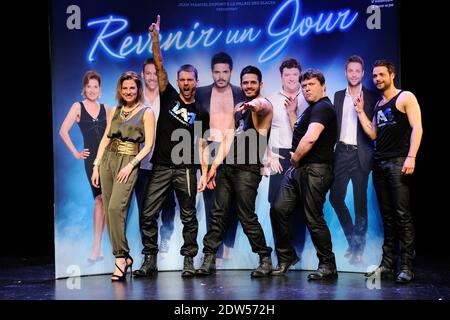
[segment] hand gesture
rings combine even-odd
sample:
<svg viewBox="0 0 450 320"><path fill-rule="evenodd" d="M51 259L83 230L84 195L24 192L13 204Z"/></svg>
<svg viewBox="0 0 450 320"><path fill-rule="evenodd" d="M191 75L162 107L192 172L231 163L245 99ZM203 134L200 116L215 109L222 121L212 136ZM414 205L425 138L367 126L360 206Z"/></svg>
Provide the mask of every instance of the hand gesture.
<svg viewBox="0 0 450 320"><path fill-rule="evenodd" d="M241 112L241 110L243 115L247 110L255 111L256 109L256 104L253 99L252 101L242 103L239 107L236 108L236 112Z"/></svg>
<svg viewBox="0 0 450 320"><path fill-rule="evenodd" d="M364 95L362 90L360 94L360 95L356 97L353 99L353 103L355 107L355 111L359 114L359 113L364 112Z"/></svg>
<svg viewBox="0 0 450 320"><path fill-rule="evenodd" d="M157 20L155 24L155 22L150 25L149 30L150 33L152 37L157 36L159 35L160 27L160 15L157 15Z"/></svg>
<svg viewBox="0 0 450 320"><path fill-rule="evenodd" d="M289 97L286 97L284 104L287 113L295 112L297 108L298 104L298 100L295 98L293 99Z"/></svg>

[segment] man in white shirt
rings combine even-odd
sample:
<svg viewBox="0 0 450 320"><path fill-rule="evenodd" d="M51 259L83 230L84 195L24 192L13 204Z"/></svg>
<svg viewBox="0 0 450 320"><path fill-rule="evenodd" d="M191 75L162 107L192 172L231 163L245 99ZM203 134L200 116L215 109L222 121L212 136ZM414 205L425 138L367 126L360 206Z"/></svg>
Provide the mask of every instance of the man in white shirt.
<svg viewBox="0 0 450 320"><path fill-rule="evenodd" d="M279 68L281 77L281 89L271 94L267 99L273 104L273 114L269 144L266 155L265 168L265 173L270 175L268 199L272 206L285 173L291 165L290 160L290 155L293 131L294 125L300 115L301 115L308 105L302 94L300 85L301 67L299 63L296 59L288 58L282 62ZM306 227L299 209L296 214L292 215L291 227L293 227L292 234L294 235L293 244L300 256L304 248Z"/></svg>
<svg viewBox="0 0 450 320"><path fill-rule="evenodd" d="M359 121L355 108L355 102L358 97L364 96L364 111L369 119L372 119L373 110L378 98L376 94L363 87L361 82L364 75L364 63L361 57L354 55L347 60L345 73L348 84L347 89L335 92L334 103L337 115L338 141L335 148L334 179L330 192L330 201L339 219L348 243L348 247L344 255L352 265L361 263L365 245L368 225L367 208L367 193L368 177L373 163L373 143L364 132ZM354 224L350 211L345 202L348 184L351 179L353 190Z"/></svg>
<svg viewBox="0 0 450 320"><path fill-rule="evenodd" d="M154 62L153 58L149 58L144 61L142 75L145 84L144 91L144 105L151 108L155 117L155 133L160 112L160 101L158 81ZM161 219L162 223L160 229L161 240L159 247L159 253L163 259L169 250L169 241L174 229L175 206L176 206L173 190L168 195L164 202L161 212ZM148 185L149 175L152 168L151 158L153 154L153 150L151 150L149 154L141 161L137 180L135 186L135 191L139 214L141 217L142 208L146 189Z"/></svg>

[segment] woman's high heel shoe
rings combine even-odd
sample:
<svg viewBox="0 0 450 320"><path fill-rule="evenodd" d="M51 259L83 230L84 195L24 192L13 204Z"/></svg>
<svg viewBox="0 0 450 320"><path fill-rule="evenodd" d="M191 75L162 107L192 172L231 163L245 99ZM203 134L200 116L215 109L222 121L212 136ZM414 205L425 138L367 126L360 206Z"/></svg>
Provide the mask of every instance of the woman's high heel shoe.
<svg viewBox="0 0 450 320"><path fill-rule="evenodd" d="M126 274L128 267L128 265L125 266L125 270L123 270L115 263L116 268L123 274L119 276L113 273L111 279L111 281L122 281L126 280Z"/></svg>
<svg viewBox="0 0 450 320"><path fill-rule="evenodd" d="M131 256L127 254L124 258L126 263L124 270L122 270L115 262L115 265L117 268L121 273L121 275L115 275L114 272L111 278L111 281L122 281L126 280L126 276L129 266L131 270L130 276L131 274L132 276L132 268L133 260Z"/></svg>
<svg viewBox="0 0 450 320"><path fill-rule="evenodd" d="M133 271L132 266L134 261L132 257L127 253L125 257L125 259L127 266L126 264L126 268L127 270L129 266L130 268L130 273L131 275Z"/></svg>

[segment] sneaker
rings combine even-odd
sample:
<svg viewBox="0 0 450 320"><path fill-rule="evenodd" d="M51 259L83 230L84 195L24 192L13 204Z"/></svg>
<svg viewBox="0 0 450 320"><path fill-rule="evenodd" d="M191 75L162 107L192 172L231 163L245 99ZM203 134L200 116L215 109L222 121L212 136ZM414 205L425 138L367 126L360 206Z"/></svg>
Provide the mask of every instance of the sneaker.
<svg viewBox="0 0 450 320"><path fill-rule="evenodd" d="M169 241L166 239L161 239L159 248L159 252L162 253L168 253L169 249Z"/></svg>

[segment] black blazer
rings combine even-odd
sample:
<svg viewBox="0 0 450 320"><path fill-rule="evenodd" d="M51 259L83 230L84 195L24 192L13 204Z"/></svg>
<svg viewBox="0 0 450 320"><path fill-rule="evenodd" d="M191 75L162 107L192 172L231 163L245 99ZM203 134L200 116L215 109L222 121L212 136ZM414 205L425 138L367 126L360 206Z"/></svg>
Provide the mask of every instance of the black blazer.
<svg viewBox="0 0 450 320"><path fill-rule="evenodd" d="M196 93L195 98L200 107L204 110L207 110L208 114L210 111L210 103L212 92L213 84L210 84L212 85L200 87L196 89ZM244 97L241 88L233 85L231 85L232 89L234 107L237 103L244 101Z"/></svg>
<svg viewBox="0 0 450 320"><path fill-rule="evenodd" d="M367 171L371 170L372 166L373 158L373 142L367 135L364 131L359 121L358 120L357 127L357 133L358 157L362 168ZM379 95L369 90L363 86L362 90L364 95L364 111L369 119L372 120L374 108L376 104L379 99ZM334 104L336 112L337 118L337 136L338 142L340 135L342 122L343 106L345 95L346 89L335 92L334 98Z"/></svg>

